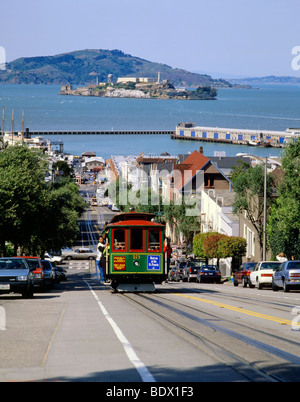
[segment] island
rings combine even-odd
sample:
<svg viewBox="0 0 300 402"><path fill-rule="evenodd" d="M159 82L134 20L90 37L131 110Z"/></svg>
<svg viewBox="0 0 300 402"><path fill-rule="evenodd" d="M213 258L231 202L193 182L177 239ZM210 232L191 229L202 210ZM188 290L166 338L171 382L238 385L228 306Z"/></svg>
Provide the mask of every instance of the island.
<svg viewBox="0 0 300 402"><path fill-rule="evenodd" d="M200 86L193 90L188 90L184 88L175 88L175 86L167 80L160 82L150 78L124 77L126 78L119 78L114 84L113 82L99 83L85 87L80 87L73 89L72 85L63 85L59 94L62 95L89 96L117 98L128 98L151 99L177 99L200 100L215 100L217 95L217 90L210 86Z"/></svg>

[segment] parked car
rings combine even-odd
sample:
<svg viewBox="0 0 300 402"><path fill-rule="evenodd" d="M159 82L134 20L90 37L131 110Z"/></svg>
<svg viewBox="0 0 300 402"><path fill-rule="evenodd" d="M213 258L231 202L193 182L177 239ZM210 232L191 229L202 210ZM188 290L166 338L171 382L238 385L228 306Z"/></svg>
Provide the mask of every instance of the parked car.
<svg viewBox="0 0 300 402"><path fill-rule="evenodd" d="M66 271L65 269L61 267L55 266L53 269L53 270L55 274L55 281L56 283L60 283L61 281L65 281L67 280L67 276Z"/></svg>
<svg viewBox="0 0 300 402"><path fill-rule="evenodd" d="M207 282L217 283L221 283L221 273L217 265L202 265L197 271L197 276L196 280L198 283Z"/></svg>
<svg viewBox="0 0 300 402"><path fill-rule="evenodd" d="M182 262L178 262L176 266L178 271L179 279L182 280L182 273L183 269L186 265L186 261L180 261Z"/></svg>
<svg viewBox="0 0 300 402"><path fill-rule="evenodd" d="M237 285L242 284L243 287L247 287L249 284L250 273L254 270L257 264L257 262L245 262L247 263L243 263L238 270L234 273L234 277L233 282L234 286L239 286Z"/></svg>
<svg viewBox="0 0 300 402"><path fill-rule="evenodd" d="M169 271L168 276L168 280L171 281L179 282L180 280L180 276L179 271L177 267L174 267Z"/></svg>
<svg viewBox="0 0 300 402"><path fill-rule="evenodd" d="M47 260L41 260L44 272L44 282L45 286L50 287L50 289L53 289L55 285L55 272L52 265L51 261Z"/></svg>
<svg viewBox="0 0 300 402"><path fill-rule="evenodd" d="M27 259L26 260L29 266L33 271L32 270L34 277L34 285L42 289L44 286L44 271L41 262L40 258L39 258L35 256L22 256L21 258Z"/></svg>
<svg viewBox="0 0 300 402"><path fill-rule="evenodd" d="M44 259L47 260L48 260L52 263L57 264L61 264L63 262L64 258L64 257L56 255L54 257L53 255L49 253L45 253L44 255Z"/></svg>
<svg viewBox="0 0 300 402"><path fill-rule="evenodd" d="M4 257L0 259L0 294L5 293L21 293L23 298L29 298L33 297L34 289L34 278L33 269L30 267L25 259L20 257Z"/></svg>
<svg viewBox="0 0 300 402"><path fill-rule="evenodd" d="M186 264L182 271L182 280L183 282L187 281L189 282L198 280L197 279L197 270L203 266L204 264L205 266L205 261L201 260L193 259L195 260L188 260Z"/></svg>
<svg viewBox="0 0 300 402"><path fill-rule="evenodd" d="M300 289L300 260L288 261L282 263L274 272L272 280L272 286L274 292L280 289L278 288L283 288L284 292L288 292L291 289Z"/></svg>
<svg viewBox="0 0 300 402"><path fill-rule="evenodd" d="M80 259L84 259L95 260L97 256L97 253L94 251L90 249L85 247L81 247L74 250L64 250L63 249L62 254L65 260Z"/></svg>
<svg viewBox="0 0 300 402"><path fill-rule="evenodd" d="M272 279L274 270L279 267L280 263L281 262L268 261L264 261L258 263L255 268L250 274L249 281L249 287L252 288L256 285L258 289L262 289L263 286L268 285L270 286L272 283Z"/></svg>

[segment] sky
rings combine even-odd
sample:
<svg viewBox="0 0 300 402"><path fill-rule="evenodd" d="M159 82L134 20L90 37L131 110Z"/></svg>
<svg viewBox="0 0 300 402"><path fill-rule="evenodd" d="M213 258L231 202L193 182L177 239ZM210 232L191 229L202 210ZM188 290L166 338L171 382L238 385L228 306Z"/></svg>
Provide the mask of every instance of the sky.
<svg viewBox="0 0 300 402"><path fill-rule="evenodd" d="M271 75L288 75L300 77L300 0L132 0L3 0L0 9L1 20L0 29L0 49L4 50L8 62L21 57L46 56L85 49L118 49L124 52L147 60L166 64L172 67L209 74L216 78L253 77Z"/></svg>

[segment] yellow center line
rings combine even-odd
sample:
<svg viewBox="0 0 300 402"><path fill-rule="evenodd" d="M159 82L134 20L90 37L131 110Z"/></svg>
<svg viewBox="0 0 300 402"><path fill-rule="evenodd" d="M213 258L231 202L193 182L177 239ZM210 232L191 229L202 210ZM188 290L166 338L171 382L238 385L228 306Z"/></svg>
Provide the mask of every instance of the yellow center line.
<svg viewBox="0 0 300 402"><path fill-rule="evenodd" d="M259 313L254 311L246 310L240 307L237 307L229 305L206 299L201 297L189 296L182 294L176 294L176 296L183 297L187 299L195 300L198 301L210 304L218 307L248 315L267 320L277 322L283 325L293 325L300 326L300 323L296 323L290 320L288 320L268 315Z"/></svg>

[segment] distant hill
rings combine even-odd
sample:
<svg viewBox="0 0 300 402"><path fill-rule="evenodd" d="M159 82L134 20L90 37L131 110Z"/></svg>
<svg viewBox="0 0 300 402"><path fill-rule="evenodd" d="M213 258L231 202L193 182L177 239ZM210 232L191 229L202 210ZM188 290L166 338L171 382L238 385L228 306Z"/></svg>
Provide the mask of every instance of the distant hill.
<svg viewBox="0 0 300 402"><path fill-rule="evenodd" d="M159 71L161 80L168 80L177 87L194 87L203 86L226 87L232 87L233 85L227 81L222 79L214 79L210 76L205 74L199 74L176 68L173 68L167 65L146 60L126 54L119 50L92 50L88 49L53 56L39 57L20 58L7 64L6 71L0 71L0 83L21 84L55 84L62 85L66 84L77 85L83 85L94 84L97 76L100 82L106 82L109 74L113 74L113 81L120 77L129 76L157 78Z"/></svg>
<svg viewBox="0 0 300 402"><path fill-rule="evenodd" d="M264 85L300 85L300 77L286 76L278 76L270 75L272 76L257 77L238 79L230 79L229 81L233 84L249 85L253 86Z"/></svg>

